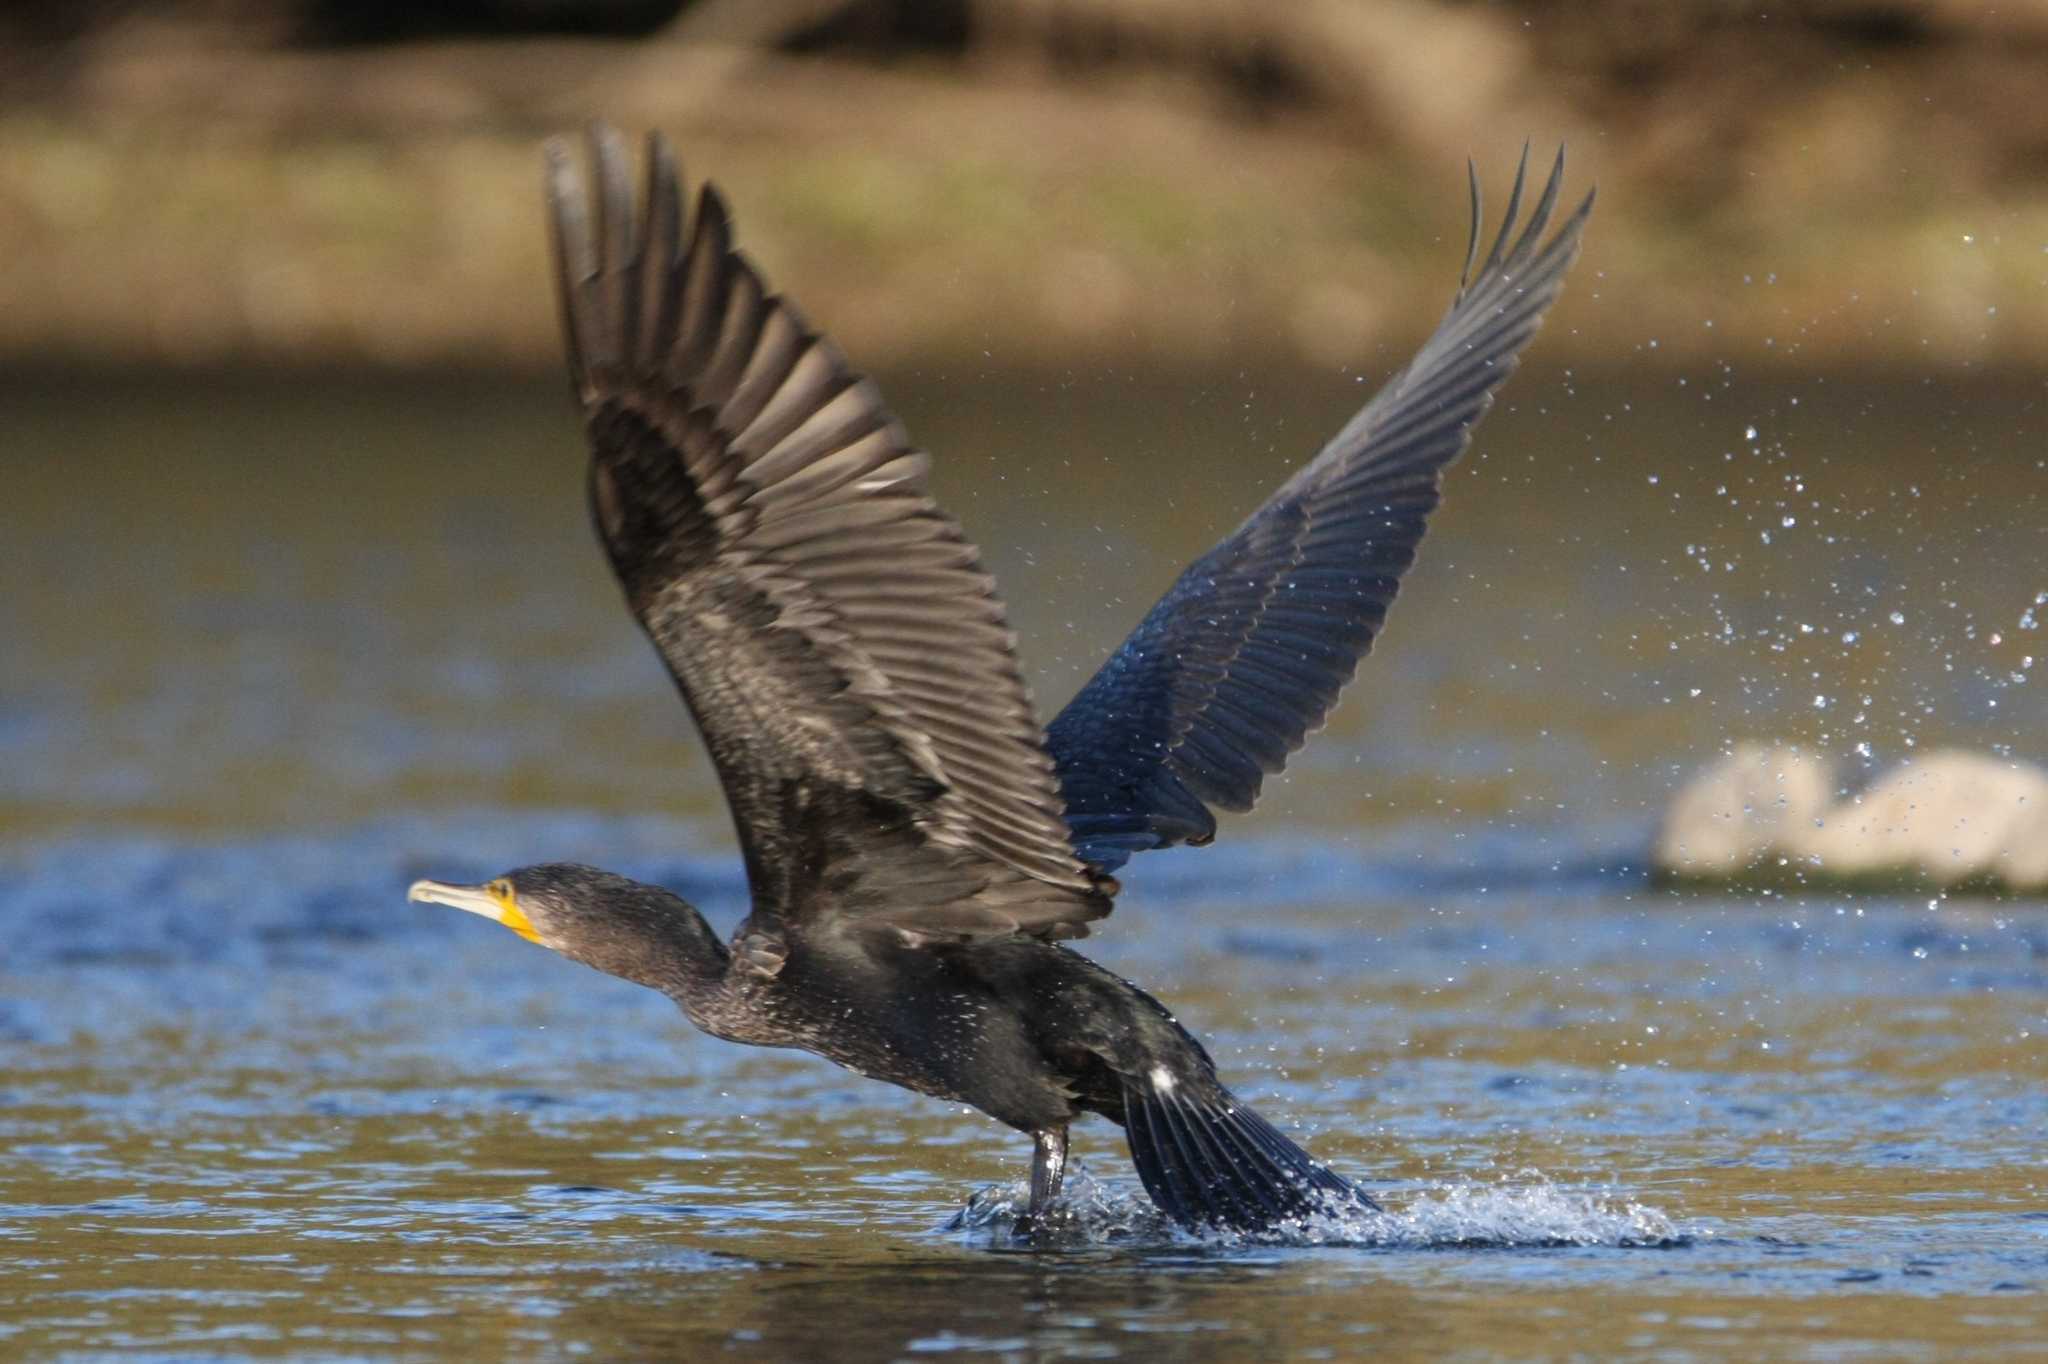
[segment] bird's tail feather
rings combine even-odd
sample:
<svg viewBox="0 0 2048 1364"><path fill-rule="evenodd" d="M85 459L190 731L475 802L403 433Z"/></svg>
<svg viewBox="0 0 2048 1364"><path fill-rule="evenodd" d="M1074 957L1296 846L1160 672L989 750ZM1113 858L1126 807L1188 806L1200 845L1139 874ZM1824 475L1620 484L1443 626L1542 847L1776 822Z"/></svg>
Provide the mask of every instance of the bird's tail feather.
<svg viewBox="0 0 2048 1364"><path fill-rule="evenodd" d="M1133 1079L1125 1084L1126 1134L1134 1163L1149 1195L1173 1220L1189 1228L1219 1227L1255 1233L1317 1214L1378 1210L1371 1197L1320 1163L1220 1086L1204 1086L1207 1096L1188 1092L1195 1087Z"/></svg>

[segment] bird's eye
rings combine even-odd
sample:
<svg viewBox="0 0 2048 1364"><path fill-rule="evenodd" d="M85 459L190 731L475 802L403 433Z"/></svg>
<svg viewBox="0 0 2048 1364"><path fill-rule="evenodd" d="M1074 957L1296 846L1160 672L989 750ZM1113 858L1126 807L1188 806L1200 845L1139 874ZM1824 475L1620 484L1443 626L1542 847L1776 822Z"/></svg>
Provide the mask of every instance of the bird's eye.
<svg viewBox="0 0 2048 1364"><path fill-rule="evenodd" d="M487 888L490 894L495 898L505 902L511 902L515 899L513 887L509 880L501 878L491 882Z"/></svg>

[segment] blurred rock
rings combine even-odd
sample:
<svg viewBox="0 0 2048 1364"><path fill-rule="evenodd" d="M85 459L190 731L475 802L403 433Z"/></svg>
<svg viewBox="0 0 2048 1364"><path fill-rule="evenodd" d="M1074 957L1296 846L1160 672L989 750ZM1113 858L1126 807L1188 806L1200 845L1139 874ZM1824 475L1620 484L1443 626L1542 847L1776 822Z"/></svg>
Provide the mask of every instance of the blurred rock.
<svg viewBox="0 0 2048 1364"><path fill-rule="evenodd" d="M1653 865L1659 873L1688 878L1733 878L1800 839L1804 830L1812 830L1835 798L1837 781L1833 764L1796 747L1743 743L1681 788L1666 812L1653 853Z"/></svg>
<svg viewBox="0 0 2048 1364"><path fill-rule="evenodd" d="M1651 859L1657 877L1674 881L1822 885L1967 887L2011 891L2048 890L2048 771L2033 765L1955 749L1936 751L1902 764L1858 790L1851 790L1832 759L1794 746L1745 743L1701 773L1676 794L1659 829Z"/></svg>

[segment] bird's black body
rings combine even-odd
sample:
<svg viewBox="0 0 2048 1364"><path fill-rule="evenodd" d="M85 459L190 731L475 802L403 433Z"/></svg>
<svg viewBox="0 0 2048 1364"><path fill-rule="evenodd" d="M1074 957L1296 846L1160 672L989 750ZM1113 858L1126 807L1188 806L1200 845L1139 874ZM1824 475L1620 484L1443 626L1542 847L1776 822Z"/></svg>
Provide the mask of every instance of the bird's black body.
<svg viewBox="0 0 2048 1364"><path fill-rule="evenodd" d="M938 947L910 946L895 934L828 929L790 935L787 957L774 979L755 982L735 971L722 991L703 1002L679 1001L701 1027L732 1040L807 1049L858 1072L941 1098L964 1102L1023 1132L1062 1127L1089 1111L1122 1121L1124 1086L1157 1069L1191 1081L1211 1074L1209 1059L1156 1001L1073 951L1038 939L1016 936Z"/></svg>
<svg viewBox="0 0 2048 1364"><path fill-rule="evenodd" d="M915 944L894 929L869 930L845 916L817 913L769 944L743 931L729 952L692 906L664 891L584 866L556 865L521 869L506 881L546 944L602 970L662 991L700 1028L727 1041L807 1050L866 1076L966 1104L1039 1139L1036 1173L1058 1185L1046 1162L1063 1158L1068 1125L1089 1113L1125 1126L1147 1188L1166 1211L1193 1225L1212 1221L1249 1230L1346 1206L1372 1207L1371 1199L1314 1161L1226 1090L1204 1048L1151 995L1058 943L1016 933L940 944Z"/></svg>
<svg viewBox="0 0 2048 1364"><path fill-rule="evenodd" d="M749 876L752 910L727 946L690 906L665 891L574 864L530 867L480 888L420 882L413 895L484 913L565 955L669 994L702 1029L735 1042L806 1049L863 1074L972 1106L1034 1137L1033 1214L1057 1195L1070 1123L1091 1112L1122 1125L1146 1190L1178 1222L1258 1231L1311 1214L1373 1204L1230 1095L1202 1047L1155 999L1062 945L1111 912L1115 869L1136 852L1214 836L1214 808L1243 809L1325 715L1377 633L1438 498L1439 481L1557 292L1592 200L1545 240L1563 160L1512 245L1523 189L1519 174L1500 237L1475 275L1478 195L1465 286L1429 344L1331 443L1176 583L1049 729L1041 732L1022 683L1000 603L972 545L924 490L925 464L879 396L732 247L724 203L707 186L685 231L679 177L665 144L654 138L639 221L615 136L596 131L587 185L551 145L549 186L570 370L587 419L592 517L626 597L688 703L728 796Z"/></svg>

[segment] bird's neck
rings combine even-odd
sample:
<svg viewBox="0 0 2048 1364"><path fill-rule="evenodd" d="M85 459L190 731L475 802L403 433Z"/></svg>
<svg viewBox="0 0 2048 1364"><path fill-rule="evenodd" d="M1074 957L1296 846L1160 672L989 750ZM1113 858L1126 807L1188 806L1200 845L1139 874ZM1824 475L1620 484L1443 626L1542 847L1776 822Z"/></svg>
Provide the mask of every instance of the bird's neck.
<svg viewBox="0 0 2048 1364"><path fill-rule="evenodd" d="M730 952L694 907L688 907L686 920L676 924L669 936L668 948L650 974L652 978L640 982L666 994L694 1016L693 1003L705 1000L724 988L731 961Z"/></svg>
<svg viewBox="0 0 2048 1364"><path fill-rule="evenodd" d="M574 945L570 955L600 970L667 995L689 1010L692 1002L716 991L726 976L731 954L696 907L663 888L637 884L615 904L615 931L591 934Z"/></svg>
<svg viewBox="0 0 2048 1364"><path fill-rule="evenodd" d="M754 1040L745 1035L745 1022L749 1014L749 1001L740 978L743 973L734 969L734 958L724 944L711 941L712 952L693 957L658 987L674 1002L697 1028L714 1036L740 1041Z"/></svg>

